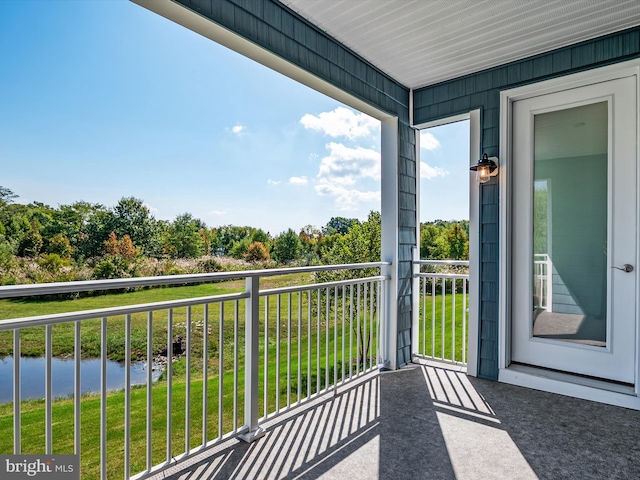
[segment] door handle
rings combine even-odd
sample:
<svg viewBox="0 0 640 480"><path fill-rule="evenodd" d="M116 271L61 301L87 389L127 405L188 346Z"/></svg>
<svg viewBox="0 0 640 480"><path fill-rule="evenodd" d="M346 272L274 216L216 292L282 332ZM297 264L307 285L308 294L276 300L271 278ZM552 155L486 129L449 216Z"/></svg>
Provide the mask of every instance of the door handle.
<svg viewBox="0 0 640 480"><path fill-rule="evenodd" d="M616 269L623 271L627 273L633 272L634 268L632 265L628 264L624 264L623 267L618 267L614 266L610 267Z"/></svg>

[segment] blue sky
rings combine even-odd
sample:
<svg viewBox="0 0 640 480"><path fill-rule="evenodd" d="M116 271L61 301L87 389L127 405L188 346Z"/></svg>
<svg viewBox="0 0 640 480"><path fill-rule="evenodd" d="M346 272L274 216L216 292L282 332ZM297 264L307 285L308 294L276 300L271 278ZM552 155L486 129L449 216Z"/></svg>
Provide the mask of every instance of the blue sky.
<svg viewBox="0 0 640 480"><path fill-rule="evenodd" d="M81 200L113 206L124 195L143 199L157 218L170 220L188 211L212 227L227 224L256 226L276 234L290 227L297 230L308 224L321 227L333 216L365 218L370 209L380 209L380 126L376 121L175 24L125 0L91 1L1 1L0 11L0 184L19 194L18 202L40 201L55 206ZM467 218L468 130L466 122L423 132L421 220Z"/></svg>

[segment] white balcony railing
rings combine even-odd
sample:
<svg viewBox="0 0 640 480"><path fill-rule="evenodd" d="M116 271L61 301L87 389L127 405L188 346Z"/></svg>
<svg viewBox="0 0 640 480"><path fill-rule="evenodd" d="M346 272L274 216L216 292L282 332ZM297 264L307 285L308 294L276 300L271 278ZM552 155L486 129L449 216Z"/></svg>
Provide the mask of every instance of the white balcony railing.
<svg viewBox="0 0 640 480"><path fill-rule="evenodd" d="M248 440L261 433L260 423L378 367L382 360L378 350L385 339L380 323L387 299L387 276L376 275L365 278L260 290L261 277L338 270L380 269L386 263L373 263L269 270L0 287L0 299L140 287L194 284L245 278L245 289L236 293L12 319L0 320L0 335L13 335L13 449L2 453L80 454L82 478L142 478L233 435ZM22 333L35 327L43 329L45 381L42 423L22 414L21 373ZM63 330L73 337L74 381L72 399L53 399L52 351ZM91 327L99 329L101 363L99 397L81 395L84 332ZM123 392L107 391L107 364L115 338L122 339L125 375ZM146 386L131 387L132 328L137 329L136 356L146 362ZM165 352L166 362L161 380L154 382L151 367L160 350ZM44 440L40 446L29 445L22 432L39 430ZM73 435L55 426L64 414L63 403L73 413L63 420ZM73 437L66 444L58 436Z"/></svg>
<svg viewBox="0 0 640 480"><path fill-rule="evenodd" d="M418 344L414 347L415 354L419 357L463 365L467 364L467 344L468 318L468 261L456 261L416 260L413 265L420 266L443 267L456 267L463 272L435 273L416 272L415 277L419 278L419 302L418 335L413 337L418 339Z"/></svg>
<svg viewBox="0 0 640 480"><path fill-rule="evenodd" d="M534 308L551 312L552 310L553 286L552 276L553 266L550 258L548 254L534 254L534 280L533 284Z"/></svg>

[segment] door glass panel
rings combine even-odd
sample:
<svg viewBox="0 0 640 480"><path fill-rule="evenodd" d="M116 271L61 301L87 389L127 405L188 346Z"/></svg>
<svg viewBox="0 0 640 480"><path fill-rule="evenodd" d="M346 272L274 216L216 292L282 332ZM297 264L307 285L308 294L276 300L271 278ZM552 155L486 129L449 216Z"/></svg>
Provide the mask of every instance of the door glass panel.
<svg viewBox="0 0 640 480"><path fill-rule="evenodd" d="M534 337L606 347L607 342L607 305L608 179L608 108L607 101L573 108L534 115L533 243L533 273L532 292L533 300L532 331Z"/></svg>

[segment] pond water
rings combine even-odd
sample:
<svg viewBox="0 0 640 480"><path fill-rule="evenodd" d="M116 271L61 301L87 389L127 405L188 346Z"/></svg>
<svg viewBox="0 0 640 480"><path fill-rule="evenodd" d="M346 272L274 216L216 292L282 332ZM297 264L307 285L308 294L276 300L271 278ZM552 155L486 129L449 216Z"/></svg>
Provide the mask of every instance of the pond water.
<svg viewBox="0 0 640 480"><path fill-rule="evenodd" d="M45 398L45 357L34 358L22 357L20 365L21 375L21 389L22 399L32 399ZM53 398L74 396L74 358L66 359L52 358L52 386ZM100 373L101 363L100 359L89 359L81 361L81 390L82 394L91 392L98 393L100 389ZM0 358L0 403L8 403L13 401L13 376L14 360L12 356ZM106 368L107 390L119 390L124 388L125 382L125 367L123 363L108 360ZM145 362L136 362L131 365L131 385L146 384L147 368ZM157 380L162 373L160 369L156 369L152 374L153 381Z"/></svg>

